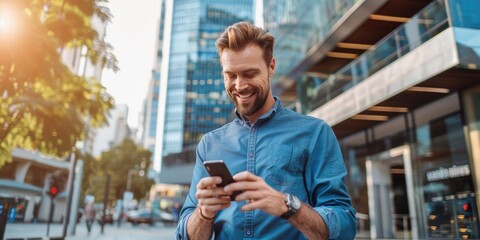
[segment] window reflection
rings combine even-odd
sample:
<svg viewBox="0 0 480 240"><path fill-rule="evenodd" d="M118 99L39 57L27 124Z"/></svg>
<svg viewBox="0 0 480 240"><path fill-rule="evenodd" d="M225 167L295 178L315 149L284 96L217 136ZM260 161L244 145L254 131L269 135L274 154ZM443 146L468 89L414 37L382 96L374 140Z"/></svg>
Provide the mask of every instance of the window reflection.
<svg viewBox="0 0 480 240"><path fill-rule="evenodd" d="M431 121L427 124L417 128L417 144L418 162L420 169L422 181L422 186L418 186L423 192L425 204L426 228L428 238L437 238L474 239L479 237L478 224L475 201L474 188L470 167L462 121L460 113L456 113L445 117Z"/></svg>

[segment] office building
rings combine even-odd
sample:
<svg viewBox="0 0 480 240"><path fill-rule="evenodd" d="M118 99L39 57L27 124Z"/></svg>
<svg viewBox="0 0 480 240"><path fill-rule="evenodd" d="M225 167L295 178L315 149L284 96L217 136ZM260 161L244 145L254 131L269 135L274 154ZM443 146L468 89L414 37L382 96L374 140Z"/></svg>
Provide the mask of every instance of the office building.
<svg viewBox="0 0 480 240"><path fill-rule="evenodd" d="M195 148L203 134L225 124L233 118L233 106L224 88L222 75L215 44L216 40L226 26L242 20L253 22L254 0L229 1L223 0L173 0L165 2L165 16L162 51L162 60L160 74L160 88L158 112L163 113L158 116L157 124L156 145L154 157L154 166L161 164L160 182L167 183L189 184L195 158Z"/></svg>
<svg viewBox="0 0 480 240"><path fill-rule="evenodd" d="M301 14L302 22L284 21L308 28L301 59L292 63L274 86L274 93L304 113L324 120L331 125L340 143L348 170L347 181L354 205L357 211L358 231L357 237L369 239L480 239L478 205L480 174L480 123L480 17L478 13L480 2L475 0L334 0L330 1L303 1L295 5L282 4ZM265 26L273 25L276 18L267 16L276 13L276 1L266 0L264 4ZM276 39L295 38L296 32L276 31Z"/></svg>
<svg viewBox="0 0 480 240"><path fill-rule="evenodd" d="M146 149L150 150L154 154L155 148L157 129L158 110L160 86L160 82L161 64L163 56L163 39L165 20L165 1L162 0L160 7L160 17L159 17L156 47L155 57L150 80L147 89L146 97L144 101L142 112L139 119L139 130L138 132L141 145ZM154 162L153 154L151 160L153 168L149 169L156 175L160 170L160 161Z"/></svg>

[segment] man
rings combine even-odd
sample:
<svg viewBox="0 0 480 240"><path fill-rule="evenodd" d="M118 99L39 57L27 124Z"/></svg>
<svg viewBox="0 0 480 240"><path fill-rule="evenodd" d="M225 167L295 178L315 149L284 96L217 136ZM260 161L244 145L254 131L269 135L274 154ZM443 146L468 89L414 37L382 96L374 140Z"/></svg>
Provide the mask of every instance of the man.
<svg viewBox="0 0 480 240"><path fill-rule="evenodd" d="M185 202L177 230L177 239L227 239L353 239L355 235L355 213L343 179L346 175L346 170L337 141L330 127L321 120L303 115L281 107L280 100L272 95L270 80L275 70L275 59L273 55L274 38L264 30L245 22L241 22L228 27L219 38L216 43L223 71L225 88L236 107L237 118L224 126L205 135L197 146L197 154L190 192ZM222 188L216 186L223 180L219 177L209 177L203 165L203 161L220 159L224 161L234 176L235 182ZM229 195L237 190L244 191L231 202Z"/></svg>

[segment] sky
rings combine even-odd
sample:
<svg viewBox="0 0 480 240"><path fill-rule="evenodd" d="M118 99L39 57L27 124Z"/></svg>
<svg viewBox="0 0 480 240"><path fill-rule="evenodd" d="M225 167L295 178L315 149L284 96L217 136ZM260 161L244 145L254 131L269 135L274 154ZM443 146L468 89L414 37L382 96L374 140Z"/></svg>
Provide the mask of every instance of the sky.
<svg viewBox="0 0 480 240"><path fill-rule="evenodd" d="M107 91L115 100L115 104L126 104L129 109L129 113L128 122L129 126L137 128L138 122L138 116L142 108L143 101L146 95L148 83L151 77L151 72L156 55L155 46L157 38L157 30L159 18L160 0L109 0L108 6L113 17L111 21L107 26L107 30L106 41L114 47L113 51L119 62L120 71L116 73L110 70L104 70L102 78L102 84L106 87Z"/></svg>

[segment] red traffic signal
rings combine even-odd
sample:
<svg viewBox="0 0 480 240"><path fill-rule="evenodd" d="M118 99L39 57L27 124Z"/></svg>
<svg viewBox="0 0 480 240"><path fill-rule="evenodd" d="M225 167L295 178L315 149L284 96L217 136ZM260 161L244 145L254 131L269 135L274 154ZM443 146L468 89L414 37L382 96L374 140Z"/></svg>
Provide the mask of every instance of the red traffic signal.
<svg viewBox="0 0 480 240"><path fill-rule="evenodd" d="M49 195L53 197L57 197L56 196L58 193L58 188L55 186L51 186L48 192Z"/></svg>
<svg viewBox="0 0 480 240"><path fill-rule="evenodd" d="M60 188L61 180L58 176L54 175L50 177L47 190L47 194L51 196L53 198L55 198L58 194L60 192Z"/></svg>

